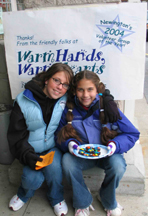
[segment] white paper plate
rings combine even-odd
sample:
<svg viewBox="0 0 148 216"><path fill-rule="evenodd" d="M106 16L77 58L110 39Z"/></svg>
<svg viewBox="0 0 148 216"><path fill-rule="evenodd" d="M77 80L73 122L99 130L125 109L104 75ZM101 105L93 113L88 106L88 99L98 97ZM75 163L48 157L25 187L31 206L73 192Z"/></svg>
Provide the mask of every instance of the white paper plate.
<svg viewBox="0 0 148 216"><path fill-rule="evenodd" d="M86 148L88 146L95 148L96 147L100 147L101 154L100 155L95 157L93 156L85 156L78 153L80 151L76 149L75 150L74 148L73 153L75 156L87 159L96 159L103 158L109 155L111 151L111 149L109 149L105 146L100 144L82 144L84 145L79 145L79 148Z"/></svg>

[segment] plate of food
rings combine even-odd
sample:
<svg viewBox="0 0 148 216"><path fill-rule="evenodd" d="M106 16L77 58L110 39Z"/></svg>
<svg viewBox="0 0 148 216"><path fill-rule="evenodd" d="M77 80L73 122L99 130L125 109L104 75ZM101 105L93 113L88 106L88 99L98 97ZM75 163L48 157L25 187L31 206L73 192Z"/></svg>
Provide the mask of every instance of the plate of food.
<svg viewBox="0 0 148 216"><path fill-rule="evenodd" d="M111 153L111 149L108 149L108 147L100 144L82 144L84 145L79 145L78 148L73 150L73 153L75 156L87 159L97 159L102 158L107 156Z"/></svg>

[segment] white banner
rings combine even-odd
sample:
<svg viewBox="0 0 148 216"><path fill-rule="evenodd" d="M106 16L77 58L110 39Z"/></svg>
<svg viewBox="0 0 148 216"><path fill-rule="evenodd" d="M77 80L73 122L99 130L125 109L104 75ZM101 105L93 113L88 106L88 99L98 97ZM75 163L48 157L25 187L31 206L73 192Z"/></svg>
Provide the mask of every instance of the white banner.
<svg viewBox="0 0 148 216"><path fill-rule="evenodd" d="M6 53L6 58L11 90L13 100L19 92L23 90L25 83L38 73L49 68L53 64L57 62L62 62L69 65L75 74L82 70L87 69L97 73L101 79L111 91L116 100L131 100L143 98L144 75L145 67L146 25L147 3L121 3L119 4L89 5L68 7L49 8L42 10L31 10L12 12L3 12L4 38Z"/></svg>

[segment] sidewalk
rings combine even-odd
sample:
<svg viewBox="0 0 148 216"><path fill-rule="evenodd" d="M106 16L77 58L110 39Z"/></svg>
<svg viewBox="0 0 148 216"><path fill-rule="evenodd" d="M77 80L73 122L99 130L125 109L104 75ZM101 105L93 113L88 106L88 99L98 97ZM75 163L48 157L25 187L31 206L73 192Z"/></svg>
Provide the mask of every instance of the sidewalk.
<svg viewBox="0 0 148 216"><path fill-rule="evenodd" d="M135 117L137 120L138 128L141 133L140 140L140 144L141 144L144 157L145 169L145 177L146 175L145 184L145 192L143 196L137 197L139 196L123 195L117 195L117 199L120 204L124 206L124 210L122 214L124 216L148 216L148 105L144 97L142 100L136 100L135 105ZM52 209L47 200L46 195L46 189L44 188L37 190L33 198L23 206L23 208L16 212L9 210L8 205L9 201L16 192L17 191L17 187L9 183L8 176L8 171L9 165L0 165L0 190L1 194L0 199L0 216L42 216L40 215L47 216L55 216ZM95 211L91 211L91 216L105 216L106 214L103 209L101 205L96 198L97 192L92 194L94 199L93 204ZM69 209L67 216L74 216L74 210L72 206L72 194L71 190L65 190L65 198L68 205Z"/></svg>

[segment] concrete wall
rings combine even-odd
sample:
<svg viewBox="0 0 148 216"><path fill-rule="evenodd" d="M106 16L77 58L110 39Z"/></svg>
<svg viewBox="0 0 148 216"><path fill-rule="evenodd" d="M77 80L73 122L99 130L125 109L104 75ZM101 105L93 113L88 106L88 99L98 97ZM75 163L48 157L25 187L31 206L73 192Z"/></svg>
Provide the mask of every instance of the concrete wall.
<svg viewBox="0 0 148 216"><path fill-rule="evenodd" d="M7 69L5 57L5 54L4 43L2 39L0 42L0 104L12 104L12 102L10 90L9 82L8 78Z"/></svg>
<svg viewBox="0 0 148 216"><path fill-rule="evenodd" d="M26 9L31 8L35 8L48 7L57 6L74 5L89 4L106 3L116 3L114 2L118 3L122 1L120 0L33 0L35 1L29 0L24 0L24 4Z"/></svg>

